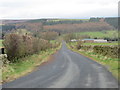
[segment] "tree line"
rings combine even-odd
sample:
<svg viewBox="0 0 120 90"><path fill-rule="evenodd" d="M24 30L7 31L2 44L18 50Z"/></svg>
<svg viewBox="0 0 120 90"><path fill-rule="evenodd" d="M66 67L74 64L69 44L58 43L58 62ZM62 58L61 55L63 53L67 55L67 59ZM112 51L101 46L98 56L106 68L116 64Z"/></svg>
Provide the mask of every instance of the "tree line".
<svg viewBox="0 0 120 90"><path fill-rule="evenodd" d="M7 57L10 62L15 62L19 60L20 58L25 57L29 55L30 55L41 52L42 51L44 51L50 48L55 48L59 46L59 43L55 43L55 44L50 43L50 40L53 40L57 38L58 34L55 32L45 32L41 34L41 38L39 37L34 37L33 35L29 35L25 34L25 35L17 33L10 33L5 35L3 43L5 49L5 53L6 53L8 57Z"/></svg>
<svg viewBox="0 0 120 90"><path fill-rule="evenodd" d="M89 22L100 22L98 21L103 20L114 27L116 29L118 29L118 17L112 17L114 18L110 17L112 18L90 18Z"/></svg>
<svg viewBox="0 0 120 90"><path fill-rule="evenodd" d="M56 20L52 19L43 19L29 20L25 22L16 23L10 24L6 24L2 25L2 31L3 37L5 33L8 33L14 30L21 29L27 29L27 30L32 32L33 33L47 31L52 30L50 31L54 31L60 33L76 32L87 31L96 31L107 30L118 29L118 18L91 18L87 21L81 20L61 20L57 19L59 20L55 19Z"/></svg>

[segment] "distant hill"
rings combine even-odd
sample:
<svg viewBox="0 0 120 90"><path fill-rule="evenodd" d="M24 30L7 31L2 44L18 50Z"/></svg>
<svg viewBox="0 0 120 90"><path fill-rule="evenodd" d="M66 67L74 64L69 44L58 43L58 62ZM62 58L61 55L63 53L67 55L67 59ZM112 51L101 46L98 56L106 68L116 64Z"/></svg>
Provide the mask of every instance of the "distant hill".
<svg viewBox="0 0 120 90"><path fill-rule="evenodd" d="M20 23L30 21L28 20L2 20L2 24L9 24Z"/></svg>
<svg viewBox="0 0 120 90"><path fill-rule="evenodd" d="M90 18L89 22L100 22L98 21L103 20L117 29L118 29L118 17L109 17L107 18Z"/></svg>
<svg viewBox="0 0 120 90"><path fill-rule="evenodd" d="M93 31L98 31L109 30L113 30L114 28L114 27L105 22L85 22L85 23L71 24L63 24L49 25L44 25L44 27L42 27L46 30L49 30L63 33L74 32L78 32Z"/></svg>
<svg viewBox="0 0 120 90"><path fill-rule="evenodd" d="M27 30L35 33L49 31L54 31L60 33L78 32L91 31L96 31L111 30L116 29L118 28L118 24L116 24L117 22L117 18L91 18L89 19L37 19L21 20L3 20L3 23L2 28L4 35L6 32L10 32L14 30L21 29L25 29Z"/></svg>

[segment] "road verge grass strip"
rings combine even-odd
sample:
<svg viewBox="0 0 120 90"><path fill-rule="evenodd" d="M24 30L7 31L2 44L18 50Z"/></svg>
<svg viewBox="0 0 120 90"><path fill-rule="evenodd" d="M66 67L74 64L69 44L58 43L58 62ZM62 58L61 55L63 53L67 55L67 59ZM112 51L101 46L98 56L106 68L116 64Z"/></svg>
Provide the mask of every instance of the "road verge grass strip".
<svg viewBox="0 0 120 90"><path fill-rule="evenodd" d="M23 59L18 61L20 62L12 63L3 67L2 70L2 82L0 83L4 83L9 82L21 77L30 73L35 70L37 69L35 68L43 63L47 62L50 58L51 56L52 58L52 55L56 53L61 47L61 44L60 46L56 48L48 49L45 51L41 51L40 53L32 55L22 58L20 59Z"/></svg>
<svg viewBox="0 0 120 90"><path fill-rule="evenodd" d="M76 47L72 47L72 49L68 43L67 42L67 47L71 50L80 54L95 61L101 64L107 68L113 75L116 79L118 79L119 82L120 80L120 73L119 75L120 71L120 69L119 71L120 67L119 65L120 63L120 62L118 58L107 58L104 56L95 54L94 52L88 52L90 51L86 52L82 50L78 50L74 48Z"/></svg>

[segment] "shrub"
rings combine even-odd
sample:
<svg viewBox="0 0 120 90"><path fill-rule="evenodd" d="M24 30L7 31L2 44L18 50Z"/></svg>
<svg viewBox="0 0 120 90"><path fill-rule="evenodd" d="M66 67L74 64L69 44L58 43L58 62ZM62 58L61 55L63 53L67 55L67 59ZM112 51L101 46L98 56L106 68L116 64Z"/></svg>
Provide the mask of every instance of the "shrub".
<svg viewBox="0 0 120 90"><path fill-rule="evenodd" d="M1 54L0 57L0 63L1 61L0 66L5 65L3 64L8 64L9 62L7 59L7 55L5 54ZM3 65L1 65L1 64L2 64Z"/></svg>
<svg viewBox="0 0 120 90"><path fill-rule="evenodd" d="M23 41L22 37L20 35L16 34L9 34L5 36L5 39L3 43L6 50L6 54L8 55L8 60L12 61L16 58L20 58L23 54L24 55L23 51L21 50L25 49L23 47L23 43L22 43Z"/></svg>
<svg viewBox="0 0 120 90"><path fill-rule="evenodd" d="M49 31L41 33L41 38L47 40L55 40L57 38L58 34L57 32Z"/></svg>
<svg viewBox="0 0 120 90"><path fill-rule="evenodd" d="M32 36L26 35L22 35L11 33L13 34L9 34L5 36L5 39L3 43L6 51L6 53L8 57L7 57L10 62L14 62L18 60L19 60L19 58L25 57L25 56L34 54L35 53L45 50L49 48L52 48L52 44L49 43L49 41L42 39L36 38Z"/></svg>
<svg viewBox="0 0 120 90"><path fill-rule="evenodd" d="M92 51L98 54L100 54L104 56L107 56L113 58L118 58L120 51L120 47L118 46L101 46L103 45L99 46L101 45L97 46L92 46L88 45L84 46L86 45L81 45L81 43L79 42L76 47L77 49L81 49L85 51Z"/></svg>
<svg viewBox="0 0 120 90"><path fill-rule="evenodd" d="M41 38L39 42L42 44L40 44L40 48L42 51L47 49L51 47L51 43L50 45L49 41L42 39Z"/></svg>
<svg viewBox="0 0 120 90"><path fill-rule="evenodd" d="M76 46L77 49L81 49L83 42L81 41L79 41Z"/></svg>
<svg viewBox="0 0 120 90"><path fill-rule="evenodd" d="M54 43L56 44L52 44L52 48L56 48L61 44L58 42Z"/></svg>
<svg viewBox="0 0 120 90"><path fill-rule="evenodd" d="M34 39L35 41L34 37L25 35L22 36L23 42L22 41L24 50L22 50L25 56L28 55L35 53L34 52L33 47Z"/></svg>
<svg viewBox="0 0 120 90"><path fill-rule="evenodd" d="M117 46L94 46L93 51L94 49L94 52L99 54L113 58L118 58L119 50L120 48Z"/></svg>

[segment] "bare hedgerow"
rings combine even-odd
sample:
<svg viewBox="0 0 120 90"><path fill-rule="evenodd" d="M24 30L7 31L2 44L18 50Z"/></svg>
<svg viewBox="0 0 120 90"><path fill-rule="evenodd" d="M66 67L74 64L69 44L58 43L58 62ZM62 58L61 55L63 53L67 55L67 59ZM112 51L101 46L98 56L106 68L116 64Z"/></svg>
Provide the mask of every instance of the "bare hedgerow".
<svg viewBox="0 0 120 90"><path fill-rule="evenodd" d="M33 47L34 43L33 45L34 41L34 37L26 35L24 35L22 36L23 40L23 46L24 48L23 53L26 55L24 56L29 55L34 53Z"/></svg>
<svg viewBox="0 0 120 90"><path fill-rule="evenodd" d="M49 44L51 43L47 40L42 39L28 35L23 35L12 33L11 34L7 34L4 39L5 39L3 43L6 51L6 53L8 57L7 57L10 62L14 62L18 60L20 60L18 59L26 56L31 55L35 53L37 53L41 51L45 50L49 48L52 48L52 44Z"/></svg>
<svg viewBox="0 0 120 90"><path fill-rule="evenodd" d="M7 56L8 60L12 61L13 63L15 58L17 58L15 59L19 58L24 55L23 51L21 50L25 49L23 47L23 40L21 36L17 34L9 34L5 36L5 39L3 43L6 51L6 55L7 53L8 57Z"/></svg>
<svg viewBox="0 0 120 90"><path fill-rule="evenodd" d="M55 40L57 38L58 34L57 32L52 31L48 31L46 32L42 32L41 34L41 38L47 40Z"/></svg>
<svg viewBox="0 0 120 90"><path fill-rule="evenodd" d="M78 41L77 45L76 46L77 49L81 49L82 47L83 41Z"/></svg>
<svg viewBox="0 0 120 90"><path fill-rule="evenodd" d="M99 54L113 58L118 58L119 54L119 51L120 47L118 46L111 46L113 45L109 46L104 46L100 45L102 46L94 46L93 51L94 49L94 52Z"/></svg>
<svg viewBox="0 0 120 90"><path fill-rule="evenodd" d="M40 39L40 43L42 43L40 45L41 51L46 50L46 49L51 48L51 43L50 45L49 41L42 39Z"/></svg>

